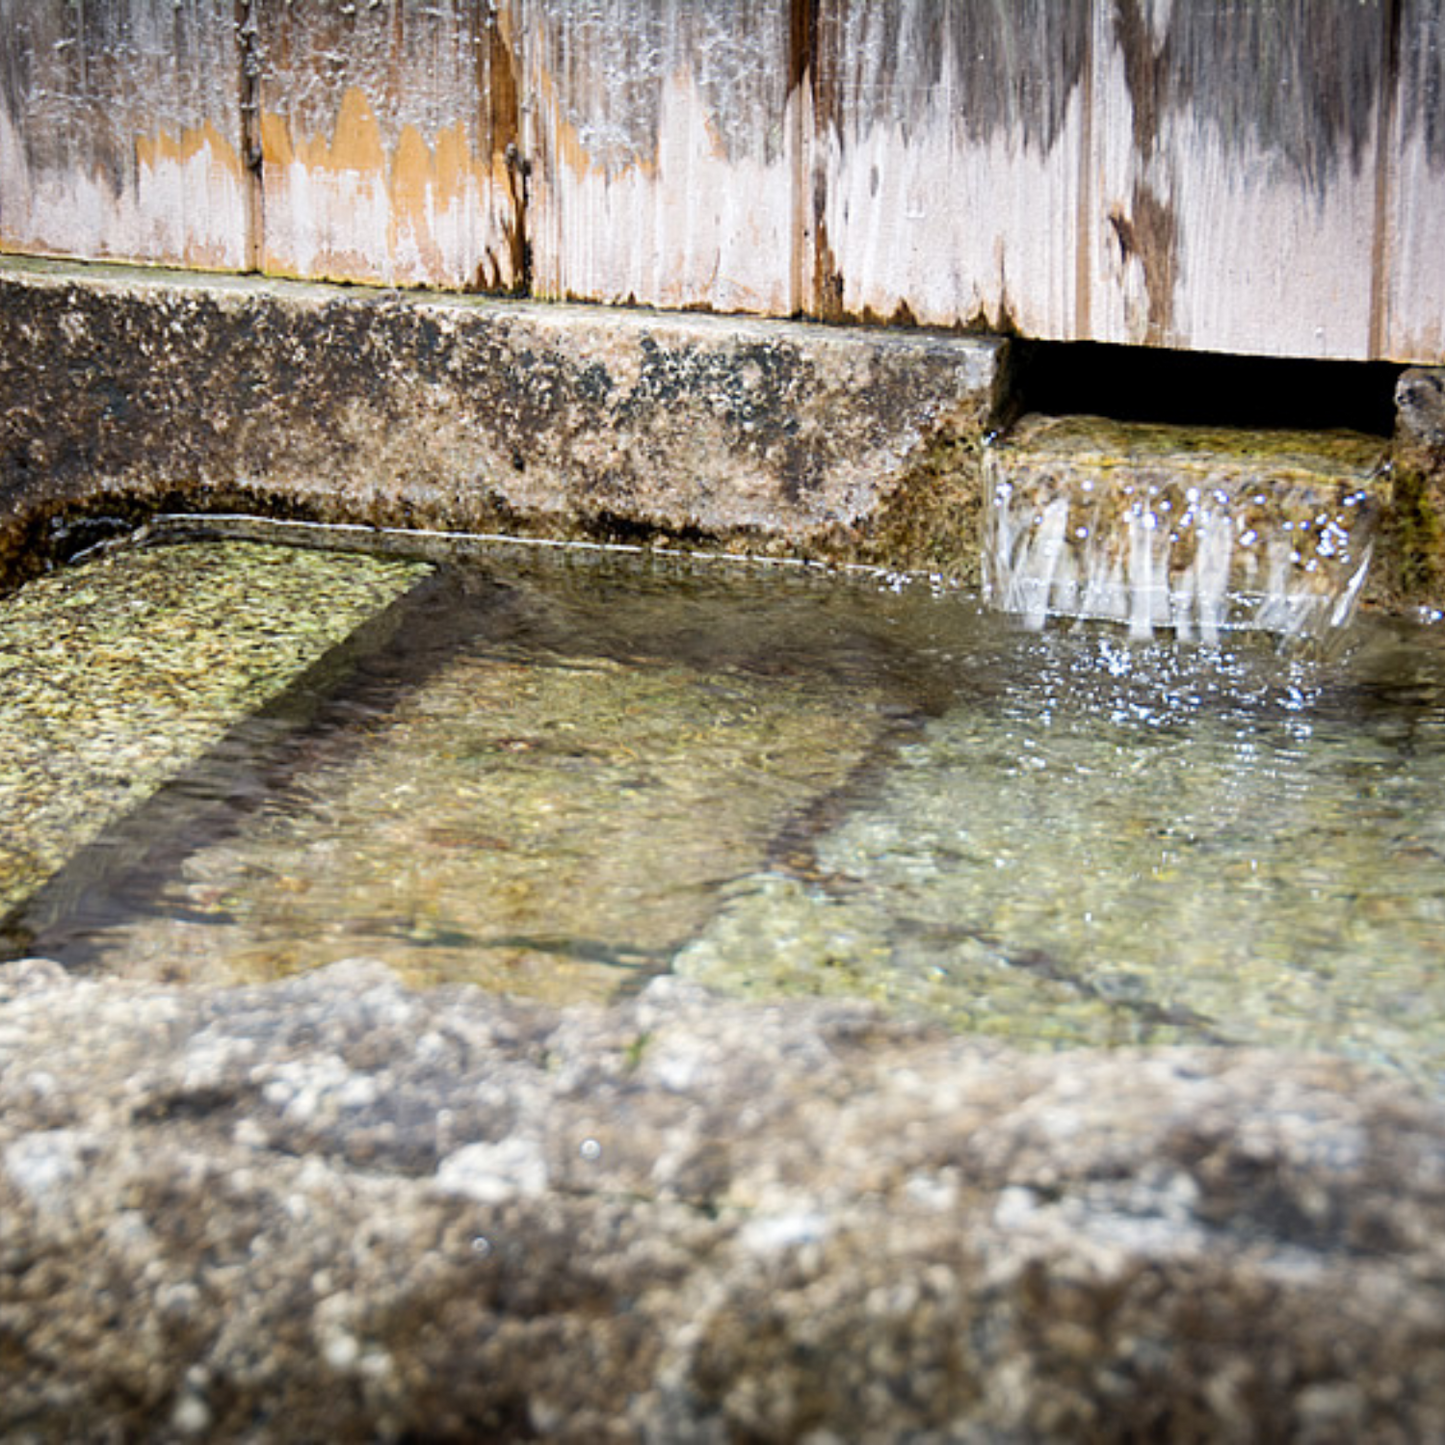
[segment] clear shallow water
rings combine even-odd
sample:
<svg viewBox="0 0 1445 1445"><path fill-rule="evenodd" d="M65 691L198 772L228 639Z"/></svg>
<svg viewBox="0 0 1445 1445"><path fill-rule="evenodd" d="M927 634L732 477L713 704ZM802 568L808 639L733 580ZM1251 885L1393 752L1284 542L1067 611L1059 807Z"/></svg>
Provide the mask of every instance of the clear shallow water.
<svg viewBox="0 0 1445 1445"><path fill-rule="evenodd" d="M175 546L118 550L61 573L44 576L0 603L0 918L62 864L70 853L144 800L175 771L205 755L235 724L283 692L291 680L329 655L359 627L414 584L424 569L418 564L357 555L345 557L276 546L229 548Z"/></svg>
<svg viewBox="0 0 1445 1445"><path fill-rule="evenodd" d="M1331 1049L1390 1065L1437 1087L1445 1048L1445 637L1403 624L1360 625L1348 655L1317 664L1238 637L1222 648L1134 642L1099 624L1024 634L955 595L777 570L694 570L595 558L566 565L496 556L480 567L442 567L393 611L376 644L270 728L238 731L122 826L113 827L12 922L13 950L46 952L83 969L189 978L267 977L349 956L382 957L419 982L461 979L550 999L605 998L669 967L740 994L852 993L960 1028L1042 1045L1197 1040Z"/></svg>

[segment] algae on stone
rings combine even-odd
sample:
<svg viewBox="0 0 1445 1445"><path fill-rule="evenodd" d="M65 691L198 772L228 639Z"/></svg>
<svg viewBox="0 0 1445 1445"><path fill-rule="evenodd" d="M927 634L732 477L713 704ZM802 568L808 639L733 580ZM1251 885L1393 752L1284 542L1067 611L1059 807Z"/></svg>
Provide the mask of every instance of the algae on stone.
<svg viewBox="0 0 1445 1445"><path fill-rule="evenodd" d="M141 917L114 929L104 941L108 969L134 976L251 979L278 976L356 955L383 959L413 983L463 981L558 1002L603 998L668 967L673 950L712 915L721 886L761 865L770 840L790 815L841 781L876 737L880 720L868 697L841 700L798 680L703 671L674 663L525 655L505 648L460 656L370 727L363 746L313 768L236 837L192 853L159 899L171 918Z"/></svg>
<svg viewBox="0 0 1445 1445"><path fill-rule="evenodd" d="M76 850L214 743L228 727L272 697L318 658L412 585L427 570L413 563L264 546L196 545L114 551L73 569L37 578L0 603L0 913L20 902Z"/></svg>

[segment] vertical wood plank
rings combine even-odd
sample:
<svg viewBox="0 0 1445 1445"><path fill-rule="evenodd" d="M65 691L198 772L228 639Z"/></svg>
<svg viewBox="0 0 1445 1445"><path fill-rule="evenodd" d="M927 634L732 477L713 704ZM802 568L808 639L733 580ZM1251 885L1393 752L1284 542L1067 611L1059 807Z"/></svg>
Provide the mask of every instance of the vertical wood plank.
<svg viewBox="0 0 1445 1445"><path fill-rule="evenodd" d="M1022 0L1004 7L989 0L824 0L820 11L813 183L818 289L813 308L821 313L1019 330L1035 336L1070 337L1089 331L1077 274L1083 136L1087 123L1091 0Z"/></svg>
<svg viewBox="0 0 1445 1445"><path fill-rule="evenodd" d="M246 264L248 176L242 158L238 101L239 67L234 0L0 0L0 249L236 270Z"/></svg>
<svg viewBox="0 0 1445 1445"><path fill-rule="evenodd" d="M530 214L535 288L541 295L735 312L790 313L796 306L793 245L798 120L789 88L789 11L785 0L530 0L526 7L533 207Z"/></svg>
<svg viewBox="0 0 1445 1445"><path fill-rule="evenodd" d="M1371 352L1373 269L1378 228L1376 178L1385 89L1391 0L1353 0L1348 5L1286 0L1219 5L1172 4L1167 0L1101 0L1096 14L1094 160L1098 196L1092 232L1093 334L1102 340L1243 353L1360 358Z"/></svg>
<svg viewBox="0 0 1445 1445"><path fill-rule="evenodd" d="M515 9L478 0L381 0L372 4L265 5L259 8L265 269L278 274L355 281L499 290L520 288L526 282L524 180L519 152Z"/></svg>
<svg viewBox="0 0 1445 1445"><path fill-rule="evenodd" d="M1445 362L1445 0L1399 0L1400 18L1397 44L1397 84L1389 160L1391 164L1386 240L1382 262L1386 273L1387 301L1380 352L1391 359L1436 363Z"/></svg>

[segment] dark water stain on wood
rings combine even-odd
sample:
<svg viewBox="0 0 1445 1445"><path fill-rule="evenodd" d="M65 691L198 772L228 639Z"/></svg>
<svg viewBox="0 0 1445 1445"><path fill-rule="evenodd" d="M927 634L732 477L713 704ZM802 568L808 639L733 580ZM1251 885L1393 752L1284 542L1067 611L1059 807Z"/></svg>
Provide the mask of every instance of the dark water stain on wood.
<svg viewBox="0 0 1445 1445"><path fill-rule="evenodd" d="M1151 159L1160 128L1160 116L1167 84L1166 61L1169 44L1168 34L1157 46L1142 12L1139 0L1115 0L1114 11L1115 35L1123 57L1125 77L1131 103L1134 149L1140 160L1147 163ZM1120 239L1128 254L1133 248L1121 232ZM1111 216L1117 230L1119 221Z"/></svg>
<svg viewBox="0 0 1445 1445"><path fill-rule="evenodd" d="M1321 4L1300 0L1241 5L1175 4L1161 34L1149 21L1140 0L1114 0L1113 34L1122 56L1131 100L1136 152L1148 162L1172 114L1187 114L1210 122L1228 150L1257 146L1274 156L1289 174L1320 191L1343 166L1358 174L1372 164L1374 127L1389 77L1389 37L1396 0L1368 0L1347 4Z"/></svg>
<svg viewBox="0 0 1445 1445"><path fill-rule="evenodd" d="M983 143L1004 132L1028 149L1051 150L1059 137L1089 53L1090 0L1020 0L1007 6L974 4L937 5L931 0L903 0L897 4L873 5L861 0L841 0L825 8L817 25L819 84L835 97L827 107L826 123L864 130L879 123L900 123L909 131L929 121L940 108L941 90L947 84L946 109L969 143Z"/></svg>
<svg viewBox="0 0 1445 1445"><path fill-rule="evenodd" d="M790 14L771 0L739 0L727 5L700 5L681 0L661 0L605 6L580 5L568 0L533 0L524 9L529 70L545 77L560 120L575 134L591 164L613 174L656 157L667 88L684 76L701 96L711 124L708 138L728 160L777 159L789 142L780 123L788 92Z"/></svg>
<svg viewBox="0 0 1445 1445"><path fill-rule="evenodd" d="M1400 33L1408 42L1400 46L1399 60L1402 133L1405 138L1421 137L1431 170L1445 170L1445 0L1396 0L1397 25Z"/></svg>
<svg viewBox="0 0 1445 1445"><path fill-rule="evenodd" d="M1178 265L1178 224L1172 208L1164 202L1144 183L1135 182L1129 215L1117 208L1109 216L1125 263L1135 261L1142 267L1148 307L1145 342L1153 346L1167 342L1172 321Z"/></svg>

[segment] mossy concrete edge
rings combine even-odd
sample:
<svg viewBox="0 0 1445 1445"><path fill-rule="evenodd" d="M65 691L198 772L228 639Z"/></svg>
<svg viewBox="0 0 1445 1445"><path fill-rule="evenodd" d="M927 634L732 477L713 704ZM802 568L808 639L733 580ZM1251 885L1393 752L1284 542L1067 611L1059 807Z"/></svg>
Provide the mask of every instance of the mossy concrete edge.
<svg viewBox="0 0 1445 1445"><path fill-rule="evenodd" d="M1007 343L999 339L369 289L0 257L0 576L24 573L44 553L63 518L169 509L246 509L308 520L487 532L550 539L671 544L831 561L864 560L903 567L919 556L963 579L976 571L976 530L962 525L979 506L978 446L1002 396Z"/></svg>
<svg viewBox="0 0 1445 1445"><path fill-rule="evenodd" d="M1392 463L1392 493L1385 538L1387 581L1398 601L1445 610L1445 368L1414 367L1403 372L1396 386L1396 426Z"/></svg>

